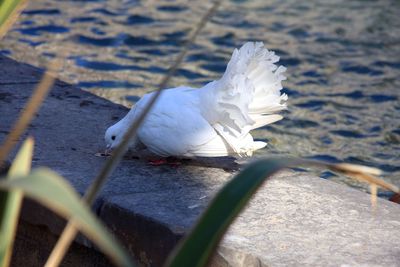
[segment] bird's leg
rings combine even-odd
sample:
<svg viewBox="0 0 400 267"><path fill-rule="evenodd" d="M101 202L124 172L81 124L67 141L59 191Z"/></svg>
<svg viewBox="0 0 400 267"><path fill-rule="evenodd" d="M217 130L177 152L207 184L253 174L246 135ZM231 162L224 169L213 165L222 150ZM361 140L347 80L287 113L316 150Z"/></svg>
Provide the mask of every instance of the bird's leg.
<svg viewBox="0 0 400 267"><path fill-rule="evenodd" d="M178 158L174 157L171 157L167 158L167 164L171 166L172 167L176 168L180 166L181 164L182 166L182 161Z"/></svg>
<svg viewBox="0 0 400 267"><path fill-rule="evenodd" d="M155 166L159 166L164 165L168 163L167 158L161 158L159 159L148 159L148 163L151 165Z"/></svg>
<svg viewBox="0 0 400 267"><path fill-rule="evenodd" d="M168 157L166 158L148 159L149 164L154 166L169 165L173 167L177 167L181 165L182 163L178 158L172 157Z"/></svg>

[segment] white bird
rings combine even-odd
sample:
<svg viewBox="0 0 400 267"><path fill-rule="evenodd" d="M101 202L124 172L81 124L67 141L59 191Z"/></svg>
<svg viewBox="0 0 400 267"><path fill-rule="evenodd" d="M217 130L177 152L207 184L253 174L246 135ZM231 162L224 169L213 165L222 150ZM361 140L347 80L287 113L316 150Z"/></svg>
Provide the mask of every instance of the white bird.
<svg viewBox="0 0 400 267"><path fill-rule="evenodd" d="M221 79L209 83L199 89L184 86L164 90L138 130L136 139L132 141L133 149L145 146L150 152L163 157L173 156L178 157L190 157L251 156L255 150L265 147L267 143L259 141L254 141L250 133L251 130L273 123L284 117L275 113L286 108L287 95L279 93L282 88L281 82L287 78L283 75L286 67L274 65L280 60L275 53L266 49L262 42L247 42L239 49L234 50L225 72ZM143 96L122 120L107 129L105 139L108 149L112 149L118 146L130 125L146 106L154 92Z"/></svg>

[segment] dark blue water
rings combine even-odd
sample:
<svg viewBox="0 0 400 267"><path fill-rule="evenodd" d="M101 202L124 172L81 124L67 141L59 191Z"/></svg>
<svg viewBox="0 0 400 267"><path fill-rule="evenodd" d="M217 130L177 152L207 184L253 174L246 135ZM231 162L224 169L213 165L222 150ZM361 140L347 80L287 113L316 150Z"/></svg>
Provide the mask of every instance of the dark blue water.
<svg viewBox="0 0 400 267"><path fill-rule="evenodd" d="M385 179L400 186L400 78L400 2L396 0L370 1L339 0L331 1L316 0L312 1L226 1L198 38L172 81L171 86L182 85L200 86L209 81L218 78L224 71L232 50L247 41L263 41L269 49L274 50L281 58L281 63L288 68L284 91L289 95L289 107L284 120L254 132L256 139L269 141L269 146L258 153L257 156L274 154L299 156L333 162L344 161L378 167L385 171ZM146 92L154 90L180 51L192 28L210 5L201 1L191 2L189 7L170 1L61 1L39 0L31 3L19 22L0 45L1 52L17 59L43 66L46 61L61 51L68 53L68 60L60 77L95 93L126 105L132 105ZM319 175L324 178L348 183L356 187L360 185L328 171L322 171Z"/></svg>

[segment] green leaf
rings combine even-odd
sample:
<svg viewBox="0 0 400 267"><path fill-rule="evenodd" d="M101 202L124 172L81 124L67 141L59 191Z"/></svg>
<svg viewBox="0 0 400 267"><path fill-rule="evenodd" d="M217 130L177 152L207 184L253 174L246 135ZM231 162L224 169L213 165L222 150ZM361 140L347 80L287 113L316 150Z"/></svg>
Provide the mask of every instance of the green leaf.
<svg viewBox="0 0 400 267"><path fill-rule="evenodd" d="M300 161L289 159L267 159L254 162L237 175L223 187L200 218L196 225L188 235L178 246L174 253L171 254L166 265L171 267L190 266L205 266L222 237L234 219L241 211L255 192L263 183L267 179L276 172L283 168L295 165Z"/></svg>
<svg viewBox="0 0 400 267"><path fill-rule="evenodd" d="M2 26L12 13L19 4L25 1L17 0L1 0L0 3L0 27Z"/></svg>
<svg viewBox="0 0 400 267"><path fill-rule="evenodd" d="M28 0L0 0L0 39L2 38L11 27L14 22L15 22L23 8L26 4Z"/></svg>
<svg viewBox="0 0 400 267"><path fill-rule="evenodd" d="M0 266L4 267L9 266L12 252L13 243L15 236L21 204L23 196L22 192L19 190L14 190L7 192L0 192ZM17 155L8 173L7 179L11 180L18 176L28 175L30 169L34 143L32 138L28 138L24 143Z"/></svg>
<svg viewBox="0 0 400 267"><path fill-rule="evenodd" d="M296 158L273 158L271 159L264 159L253 162L224 186L211 202L194 227L190 232L178 245L167 261L166 266L172 267L187 266L205 266L209 260L224 234L234 219L242 210L263 183L266 180L279 170L290 167L301 166L310 166L329 169L369 183L400 194L399 188L380 179L374 176L381 174L380 170L374 168L351 164L334 164Z"/></svg>
<svg viewBox="0 0 400 267"><path fill-rule="evenodd" d="M67 219L71 219L77 227L114 261L114 263L120 266L134 266L128 254L125 250L111 235L99 220L92 214L90 210L79 198L79 196L69 184L60 176L51 170L45 168L41 168L34 171L29 175L10 180L0 180L0 189L7 189L5 190L17 189L23 191L25 195L34 199Z"/></svg>

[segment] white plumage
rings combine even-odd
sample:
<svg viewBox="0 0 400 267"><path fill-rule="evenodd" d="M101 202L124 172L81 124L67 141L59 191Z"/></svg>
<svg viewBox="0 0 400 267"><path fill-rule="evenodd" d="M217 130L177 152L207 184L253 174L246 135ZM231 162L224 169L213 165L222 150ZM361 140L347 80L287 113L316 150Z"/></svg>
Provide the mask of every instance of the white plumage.
<svg viewBox="0 0 400 267"><path fill-rule="evenodd" d="M221 79L211 82L199 89L192 88L183 86L164 90L138 131L137 139L132 141L133 148L145 145L150 152L164 157L171 156L186 157L251 156L253 151L265 147L267 143L254 141L249 131L280 120L282 116L275 113L286 108L287 95L279 93L282 88L281 82L285 79L285 68L274 64L280 60L273 52L267 50L261 42L247 42L239 50L235 49L225 71ZM129 126L142 111L153 93L144 95L122 120L106 130L105 138L108 148L113 148L118 145Z"/></svg>

